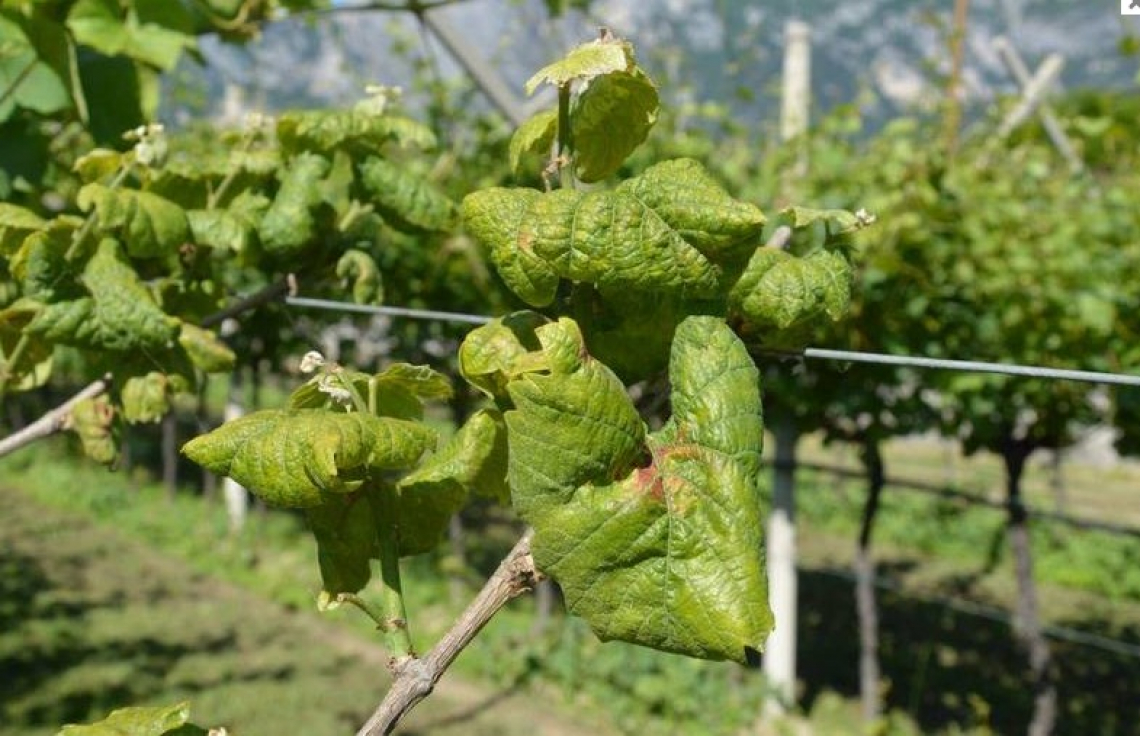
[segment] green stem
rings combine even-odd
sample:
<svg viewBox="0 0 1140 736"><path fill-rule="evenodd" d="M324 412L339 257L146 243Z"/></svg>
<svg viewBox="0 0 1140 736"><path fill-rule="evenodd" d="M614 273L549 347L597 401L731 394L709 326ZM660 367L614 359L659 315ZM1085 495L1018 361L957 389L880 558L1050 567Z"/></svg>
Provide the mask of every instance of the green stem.
<svg viewBox="0 0 1140 736"><path fill-rule="evenodd" d="M234 164L229 170L215 191L210 194L207 201L207 209L211 210L215 209L236 178L240 166ZM255 131L247 131L243 138L241 147L234 152L235 155L243 155L249 152L257 135Z"/></svg>
<svg viewBox="0 0 1140 736"><path fill-rule="evenodd" d="M378 384L377 377L373 376L368 383L368 409L371 414L377 415L378 405Z"/></svg>
<svg viewBox="0 0 1140 736"><path fill-rule="evenodd" d="M0 371L0 398L3 398L7 391L9 381L15 374L15 367L21 359L29 344L30 340L27 334L22 334L8 359Z"/></svg>
<svg viewBox="0 0 1140 736"><path fill-rule="evenodd" d="M411 658L415 655L409 632L400 576L399 551L396 520L398 516L398 490L390 484L383 484L379 490L380 506L378 535L382 590L381 595L381 606L383 619L381 628L384 633L387 647L392 655L398 659Z"/></svg>
<svg viewBox="0 0 1140 736"><path fill-rule="evenodd" d="M558 87L558 117L557 140L557 159L559 167L560 184L562 188L572 188L573 182L569 158L573 142L571 132L570 115L571 85L567 83Z"/></svg>
<svg viewBox="0 0 1140 736"><path fill-rule="evenodd" d="M38 56L33 55L29 62L17 74L12 82L0 95L0 105L2 105L15 95L16 90L21 86L34 69L39 60Z"/></svg>
<svg viewBox="0 0 1140 736"><path fill-rule="evenodd" d="M337 602L351 604L360 610L376 623L378 629L382 631L386 628L385 617L370 604L355 594L349 593L341 593L336 596Z"/></svg>
<svg viewBox="0 0 1140 736"><path fill-rule="evenodd" d="M96 209L92 209L79 229L74 233L71 244L65 255L65 261L70 261L76 256L81 245L93 229L98 218ZM120 186L133 169L133 163L128 163L120 168L115 177L108 185L109 189L114 190Z"/></svg>
<svg viewBox="0 0 1140 736"><path fill-rule="evenodd" d="M370 411L370 402L366 402L356 389L351 380L345 377L345 372L338 368L333 370L332 374L345 390L349 393L353 403L354 408L359 412L366 413Z"/></svg>

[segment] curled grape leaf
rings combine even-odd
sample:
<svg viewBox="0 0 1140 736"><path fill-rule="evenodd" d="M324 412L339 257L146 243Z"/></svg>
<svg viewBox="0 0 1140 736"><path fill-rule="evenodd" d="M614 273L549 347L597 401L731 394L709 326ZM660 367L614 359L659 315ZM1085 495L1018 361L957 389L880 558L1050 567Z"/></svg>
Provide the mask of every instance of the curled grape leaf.
<svg viewBox="0 0 1140 736"><path fill-rule="evenodd" d="M677 327L669 372L674 389L674 415L662 430L647 436L617 378L582 350L577 361L568 360L564 344L575 340L564 321L538 329L545 350L559 352L546 373L522 373L507 385L515 407L506 412L509 448L508 474L516 507L536 531L533 549L536 564L562 585L569 611L586 619L598 636L703 658L747 661L761 646L772 626L761 551L761 521L756 476L762 437L758 375L742 344L721 319L691 316Z"/></svg>
<svg viewBox="0 0 1140 736"><path fill-rule="evenodd" d="M566 190L544 193L528 189L491 188L468 195L462 204L466 227L491 253L491 258L508 286L531 305L544 307L553 300L559 278L591 283L604 290L667 293L679 299L710 298L720 293L722 272L717 263L747 247L761 233L764 216L757 208L731 199L695 161L683 160L661 163L612 191L586 192Z"/></svg>
<svg viewBox="0 0 1140 736"><path fill-rule="evenodd" d="M291 254L313 240L316 226L313 210L323 201L323 193L319 184L332 166L327 159L316 154L305 152L293 159L282 175L280 187L273 201L260 222L259 229L262 244L269 252L277 254Z"/></svg>
<svg viewBox="0 0 1140 736"><path fill-rule="evenodd" d="M525 370L529 365L537 370L542 367L541 346L536 337L536 330L549 320L536 312L521 311L497 319L470 332L461 345L458 359L461 373L470 383L496 399L505 400L507 396L506 388L509 381L519 370Z"/></svg>
<svg viewBox="0 0 1140 736"><path fill-rule="evenodd" d="M379 268L372 256L362 250L350 249L341 256L336 265L336 276L346 282L351 281L353 301L358 304L380 304L383 300L383 283Z"/></svg>
<svg viewBox="0 0 1140 736"><path fill-rule="evenodd" d="M324 591L334 596L339 593L355 593L365 587L371 577L370 560L378 555L378 535L375 516L371 503L364 493L344 494L325 493L319 505L306 509L305 514L318 545L318 562Z"/></svg>
<svg viewBox="0 0 1140 736"><path fill-rule="evenodd" d="M159 372L152 371L142 376L132 376L124 382L121 392L122 413L124 420L130 423L149 423L159 421L170 409L169 397L170 383L166 375Z"/></svg>
<svg viewBox="0 0 1140 736"><path fill-rule="evenodd" d="M491 258L507 286L525 302L534 306L546 306L552 302L556 294L559 278L558 272L533 252L534 235L531 223L536 205L543 195L534 189L488 189L466 196L461 205L466 229L490 251Z"/></svg>
<svg viewBox="0 0 1140 736"><path fill-rule="evenodd" d="M574 151L575 174L583 182L589 183L601 180L615 173L625 160L646 138L657 119L659 103L657 88L649 77L637 66L629 70L601 75L591 80L579 96L570 118Z"/></svg>
<svg viewBox="0 0 1140 736"><path fill-rule="evenodd" d="M22 297L0 311L0 363L9 376L8 388L12 391L22 391L31 390L45 384L51 376L54 352L54 345L45 341L33 340L24 342L20 359L14 365L10 358L15 352L23 337L24 329L42 307L40 302Z"/></svg>
<svg viewBox="0 0 1140 736"><path fill-rule="evenodd" d="M112 239L103 239L84 269L82 280L92 296L47 305L27 327L27 333L58 343L115 351L154 350L166 349L173 341L179 328L179 321L164 314L133 268L123 260L118 243Z"/></svg>
<svg viewBox="0 0 1140 736"><path fill-rule="evenodd" d="M105 231L116 233L124 244L129 255L141 258L159 257L177 251L179 247L190 240L190 230L184 210L173 202L150 192L119 188L113 189L100 183L90 183L81 188L76 201L83 212L94 208L98 216L100 225Z"/></svg>
<svg viewBox="0 0 1140 736"><path fill-rule="evenodd" d="M236 361L236 357L233 351L212 331L184 322L182 322L178 342L194 365L201 370L208 373L226 372L232 370Z"/></svg>
<svg viewBox="0 0 1140 736"><path fill-rule="evenodd" d="M818 250L802 258L774 248L760 248L755 251L744 272L730 294L730 307L742 314L745 320L755 326L785 329L823 315L837 321L846 314L850 304L852 274L849 261L836 251Z"/></svg>
<svg viewBox="0 0 1140 736"><path fill-rule="evenodd" d="M78 281L83 265L80 259L68 261L67 254L72 245L73 230L70 226L76 223L57 220L45 229L32 233L25 238L22 245L10 261L9 268L12 275L22 283L24 295L49 302L79 297L83 291Z"/></svg>
<svg viewBox="0 0 1140 736"><path fill-rule="evenodd" d="M374 396L375 411L379 416L416 421L423 419L424 400L450 398L452 391L450 382L446 376L426 366L403 363L394 363L375 375L344 369L337 369L335 378L326 374L319 374L300 386L290 395L289 408L334 408L339 405L330 394L330 387L349 383L359 396Z"/></svg>
<svg viewBox="0 0 1140 736"><path fill-rule="evenodd" d="M29 234L42 228L47 224L44 220L30 210L11 204L0 202L0 255L7 257L14 255Z"/></svg>
<svg viewBox="0 0 1140 736"><path fill-rule="evenodd" d="M436 442L436 433L421 424L356 412L345 413L319 409L292 409L281 411L260 411L228 423L187 443L182 450L189 458L213 472L231 477L269 503L292 507L309 507L321 504L322 493L344 493L357 490L368 471L406 468L414 465L421 455Z"/></svg>
<svg viewBox="0 0 1140 736"><path fill-rule="evenodd" d="M247 249L255 232L255 225L226 210L187 210L186 215L193 241L197 244L217 249L241 252Z"/></svg>
<svg viewBox="0 0 1140 736"><path fill-rule="evenodd" d="M732 198L700 163L692 159L680 158L659 163L649 168L641 175L623 182L619 189L634 196L656 212L689 242L711 260L718 263L735 261L745 257L751 252L764 227L766 220L764 213L755 205Z"/></svg>
<svg viewBox="0 0 1140 736"><path fill-rule="evenodd" d="M549 83L557 87L576 81L587 81L599 75L631 69L635 63L632 45L628 42L616 39L599 39L578 46L572 50L563 58L542 68L526 82L525 87L528 95L534 92L542 83Z"/></svg>
<svg viewBox="0 0 1140 736"><path fill-rule="evenodd" d="M321 110L283 113L277 120L277 136L284 147L297 150L327 151L341 147L352 147L364 150L378 151L385 143L394 142L401 145L411 145L425 149L433 148L437 142L430 128L409 118L392 115L379 115L363 110L349 110L335 111Z"/></svg>
<svg viewBox="0 0 1140 736"><path fill-rule="evenodd" d="M506 481L507 456L506 429L501 414L493 410L482 410L472 415L444 447L399 481L401 524L401 554L413 554L432 550L446 531L450 517L461 508L470 493L476 493L506 502L510 494Z"/></svg>
<svg viewBox="0 0 1140 736"><path fill-rule="evenodd" d="M123 152L102 148L95 148L77 159L72 168L85 183L95 182L118 171L123 163L124 156Z"/></svg>
<svg viewBox="0 0 1140 736"><path fill-rule="evenodd" d="M536 113L521 124L512 137L509 147L509 160L511 170L517 174L522 174L521 167L524 155L529 154L546 156L550 154L557 130L558 113L554 108Z"/></svg>
<svg viewBox="0 0 1140 736"><path fill-rule="evenodd" d="M370 157L360 166L361 182L372 196L377 210L388 222L398 229L409 232L432 232L446 229L454 219L455 210L453 202L434 187L425 179L399 165L377 157Z"/></svg>
<svg viewBox="0 0 1140 736"><path fill-rule="evenodd" d="M75 404L70 412L69 425L80 439L84 453L93 460L105 465L111 465L117 457L119 444L115 435L114 427L115 411L105 394L94 398L85 399Z"/></svg>
<svg viewBox="0 0 1140 736"><path fill-rule="evenodd" d="M207 736L206 730L188 723L190 715L188 704L184 702L171 706L143 707L132 707L115 710L106 719L90 724L64 726L56 736L163 736L176 733L180 736Z"/></svg>

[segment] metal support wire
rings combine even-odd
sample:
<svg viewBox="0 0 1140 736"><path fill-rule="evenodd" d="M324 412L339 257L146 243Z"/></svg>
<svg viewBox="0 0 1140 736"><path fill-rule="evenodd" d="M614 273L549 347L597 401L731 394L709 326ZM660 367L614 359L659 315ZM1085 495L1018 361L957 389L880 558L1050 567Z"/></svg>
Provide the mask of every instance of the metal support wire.
<svg viewBox="0 0 1140 736"><path fill-rule="evenodd" d="M338 311L372 314L427 320L483 325L490 322L492 318L481 315L467 314L430 310L385 306L367 305L320 299L297 297L285 297L286 305Z"/></svg>
<svg viewBox="0 0 1140 736"><path fill-rule="evenodd" d="M876 575L874 586L906 600L916 601L946 608L964 614L986 619L1012 628L1016 625L1012 616L1004 610L962 599L919 593ZM1123 657L1140 659L1140 646L1132 642L1116 639L1061 625L1045 625L1042 630L1045 635L1053 639L1096 649ZM854 583L856 577L846 570L831 568L818 568L798 567L800 572L827 576Z"/></svg>
<svg viewBox="0 0 1140 736"><path fill-rule="evenodd" d="M908 367L980 372L1105 384L1140 386L1140 375L1046 368L1042 367L974 361L941 359L813 348L807 348L801 353L805 358L904 366Z"/></svg>
<svg viewBox="0 0 1140 736"><path fill-rule="evenodd" d="M1140 375L1061 369L977 361L955 360L826 349L810 347L799 353L785 353L780 355L790 357L901 366L920 368L979 372L1061 380L1140 387ZM285 297L285 303L291 306L382 315L480 325L489 323L493 318L482 315L386 306L361 305L347 302L298 297Z"/></svg>

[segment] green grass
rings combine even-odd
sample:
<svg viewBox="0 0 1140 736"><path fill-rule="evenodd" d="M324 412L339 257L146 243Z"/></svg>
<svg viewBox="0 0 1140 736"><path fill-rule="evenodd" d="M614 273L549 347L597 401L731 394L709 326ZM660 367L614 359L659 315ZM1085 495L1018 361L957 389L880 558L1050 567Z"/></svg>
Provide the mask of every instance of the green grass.
<svg viewBox="0 0 1140 736"><path fill-rule="evenodd" d="M493 708L502 724L531 727L536 713L563 710L565 723L587 724L586 733L731 734L753 729L763 692L759 674L727 664L699 662L620 644L598 642L581 623L556 617L544 635L532 636L533 607L525 597L499 615L458 661L452 683L481 682L465 699L474 703L504 693L524 700L509 716ZM185 492L172 499L150 482L73 461L57 442L37 446L0 462L0 485L18 487L20 496L89 519L144 544L129 556L146 557L148 548L174 555L197 576L224 581L277 604L277 609L312 617L318 583L314 547L297 515L280 512L255 513L242 536L228 537L222 506ZM1021 654L1004 625L945 611L937 606L884 593L882 638L888 702L892 710L880 733L983 733L1020 728L1028 711ZM861 488L854 481L838 492L827 477L805 473L801 502L802 606L800 639L805 708L815 733L849 733L858 716L854 703L856 643L850 583L812 571L849 565ZM1012 583L1002 544L997 564L986 570L988 543L1000 538L1001 513L941 504L920 496L893 493L887 500L876 544L885 574L909 589L965 595L1002 607L1012 598ZM1140 607L1130 602L1128 551L1084 539L1049 558L1048 548L1059 540L1038 534L1039 570L1055 584L1043 586L1046 613L1052 620L1135 637ZM1128 733L1125 726L1110 719L1140 697L1140 670L1135 662L1071 646L1057 645L1063 663L1062 722L1070 733ZM453 620L460 606L452 597L437 554L407 560L405 578L414 637L422 650ZM511 544L517 529L500 513L485 513L470 536L470 558L484 574ZM207 616L198 611L170 646L182 646L178 671L194 673L214 667ZM316 619L374 650L378 639L369 622L353 609L343 609ZM322 681L338 688L339 675L318 666L315 671L281 670L282 679L319 694ZM105 679L111 693L134 677L129 666L67 675L92 685ZM233 697L202 688L191 699L209 713ZM140 617L151 614L177 622L177 614L140 609L127 627L147 630ZM291 645L296 656L314 659L312 635ZM1076 591L1067 577L1083 570L1095 571ZM260 725L243 733L268 733L254 713L236 716ZM57 684L46 684L41 701L60 699ZM42 635L48 640L66 636L58 621ZM1100 565L1115 566L1119 580L1102 577ZM17 711L24 721L43 704ZM248 680L214 673L211 681ZM560 733L550 724L538 733Z"/></svg>

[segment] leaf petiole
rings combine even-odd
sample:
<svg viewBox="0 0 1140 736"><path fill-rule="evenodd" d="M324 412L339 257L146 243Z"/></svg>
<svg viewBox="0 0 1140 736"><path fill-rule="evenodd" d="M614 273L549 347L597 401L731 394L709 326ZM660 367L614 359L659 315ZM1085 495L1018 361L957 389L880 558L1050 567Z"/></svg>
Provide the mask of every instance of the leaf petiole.
<svg viewBox="0 0 1140 736"><path fill-rule="evenodd" d="M398 502L397 489L389 484L382 484L374 498L378 499L379 508L377 513L380 563L381 571L381 602L382 614L380 628L384 635L386 645L398 665L403 661L416 657L408 628L406 609L403 597L399 561L399 543L397 534Z"/></svg>

